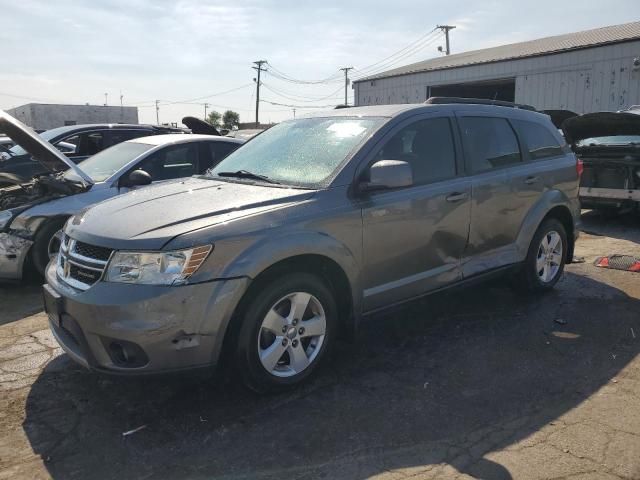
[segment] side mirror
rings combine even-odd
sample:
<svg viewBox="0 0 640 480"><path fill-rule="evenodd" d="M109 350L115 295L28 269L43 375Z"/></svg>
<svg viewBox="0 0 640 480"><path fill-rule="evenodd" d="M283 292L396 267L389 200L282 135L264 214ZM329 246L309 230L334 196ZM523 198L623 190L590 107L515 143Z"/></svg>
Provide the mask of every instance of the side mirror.
<svg viewBox="0 0 640 480"><path fill-rule="evenodd" d="M152 182L152 178L150 174L143 170L138 169L131 172L127 177L126 186L132 187L135 186L141 186L148 185Z"/></svg>
<svg viewBox="0 0 640 480"><path fill-rule="evenodd" d="M361 183L359 187L361 191L368 191L392 189L404 187L408 187L413 185L413 175L411 165L407 162L396 160L380 160L372 165L369 170L369 181Z"/></svg>

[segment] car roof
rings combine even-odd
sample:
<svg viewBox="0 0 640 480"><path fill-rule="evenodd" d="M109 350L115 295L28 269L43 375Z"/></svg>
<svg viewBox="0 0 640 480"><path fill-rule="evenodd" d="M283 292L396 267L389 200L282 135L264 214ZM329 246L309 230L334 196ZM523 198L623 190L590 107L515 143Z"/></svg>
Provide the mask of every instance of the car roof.
<svg viewBox="0 0 640 480"><path fill-rule="evenodd" d="M52 138L66 135L69 133L80 132L97 129L112 129L116 130L120 129L135 130L143 130L164 131L181 132L185 130L177 127L159 126L147 124L123 124L97 123L95 124L85 124L64 126L46 130L41 133L48 133L49 138L53 134Z"/></svg>
<svg viewBox="0 0 640 480"><path fill-rule="evenodd" d="M239 144L244 143L245 140L226 137L201 134L162 134L160 135L146 136L128 140L127 143L141 143L151 145L164 145L174 143L186 143L198 141L205 141L234 143Z"/></svg>
<svg viewBox="0 0 640 480"><path fill-rule="evenodd" d="M403 104L381 105L365 106L344 108L324 111L314 112L305 115L300 118L333 117L349 117L360 116L383 117L392 117L409 110L423 108L427 105L420 103L422 104Z"/></svg>
<svg viewBox="0 0 640 480"><path fill-rule="evenodd" d="M430 103L382 105L343 108L327 111L314 112L298 118L350 117L376 117L393 118L427 111L432 108L445 109L449 111L462 111L466 113L473 111L480 115L485 114L497 114L501 117L528 120L552 124L548 115L541 112L515 105L497 105L485 103L474 103L470 101L460 102L453 99L450 104L443 100L438 103Z"/></svg>

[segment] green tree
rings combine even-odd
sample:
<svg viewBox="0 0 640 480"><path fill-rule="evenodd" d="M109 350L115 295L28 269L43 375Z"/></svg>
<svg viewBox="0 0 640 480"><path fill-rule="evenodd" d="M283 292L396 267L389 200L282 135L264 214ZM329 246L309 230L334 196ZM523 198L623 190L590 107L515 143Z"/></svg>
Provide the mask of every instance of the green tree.
<svg viewBox="0 0 640 480"><path fill-rule="evenodd" d="M216 111L211 111L208 115L206 119L207 122L213 126L217 128L221 128L221 121L222 117L220 113Z"/></svg>
<svg viewBox="0 0 640 480"><path fill-rule="evenodd" d="M223 127L230 130L235 127L238 127L240 122L240 118L238 113L230 110L226 110L222 118Z"/></svg>

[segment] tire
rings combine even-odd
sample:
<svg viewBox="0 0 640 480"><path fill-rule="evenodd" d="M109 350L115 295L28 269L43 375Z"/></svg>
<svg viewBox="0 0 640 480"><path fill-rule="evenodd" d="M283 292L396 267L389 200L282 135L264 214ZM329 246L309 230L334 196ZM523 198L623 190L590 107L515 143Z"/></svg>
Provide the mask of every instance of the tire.
<svg viewBox="0 0 640 480"><path fill-rule="evenodd" d="M544 221L538 228L532 239L519 279L518 286L522 290L529 292L540 292L553 289L563 273L568 251L568 245L566 231L561 222L552 218ZM557 248L547 249L549 264L545 260L545 255L543 243L558 245L553 240L559 236L560 253Z"/></svg>
<svg viewBox="0 0 640 480"><path fill-rule="evenodd" d="M44 276L45 270L50 260L49 251L49 247L54 237L63 227L66 219L61 220L56 220L48 222L37 231L32 250L32 259L34 268L40 275Z"/></svg>
<svg viewBox="0 0 640 480"><path fill-rule="evenodd" d="M241 316L242 323L239 331L235 356L235 366L246 386L259 393L282 390L299 385L314 373L327 355L334 341L338 316L334 294L319 277L305 273L286 273L265 283L250 299ZM298 305L297 310L291 307Z"/></svg>

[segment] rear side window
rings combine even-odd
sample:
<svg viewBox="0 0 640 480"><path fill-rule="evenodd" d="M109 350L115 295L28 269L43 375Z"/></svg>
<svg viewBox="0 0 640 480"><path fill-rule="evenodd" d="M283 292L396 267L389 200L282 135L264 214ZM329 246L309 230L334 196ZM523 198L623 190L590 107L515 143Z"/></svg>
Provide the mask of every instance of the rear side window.
<svg viewBox="0 0 640 480"><path fill-rule="evenodd" d="M94 131L90 132L84 132L64 139L61 141L70 144L75 145L75 152L66 154L71 157L80 156L90 156L95 154L104 149L104 132L100 131Z"/></svg>
<svg viewBox="0 0 640 480"><path fill-rule="evenodd" d="M478 173L518 163L521 161L521 154L515 133L506 119L491 117L461 117L459 122L467 156L473 173Z"/></svg>
<svg viewBox="0 0 640 480"><path fill-rule="evenodd" d="M110 136L110 145L115 145L122 142L133 139L151 135L154 133L149 130L135 129L137 130L124 130L114 129L109 132Z"/></svg>
<svg viewBox="0 0 640 480"><path fill-rule="evenodd" d="M448 118L433 118L418 121L405 127L388 140L378 152L375 157L376 161L381 160L399 160L407 162L411 165L415 185L425 184L447 179L456 176L455 151L450 122Z"/></svg>
<svg viewBox="0 0 640 480"><path fill-rule="evenodd" d="M165 180L190 176L199 173L198 164L197 143L189 143L170 146L166 147L151 155L146 159L137 168L144 170L151 175L153 181Z"/></svg>
<svg viewBox="0 0 640 480"><path fill-rule="evenodd" d="M524 141L528 149L531 160L542 159L562 155L562 147L558 141L547 128L537 123L520 120L514 120L513 122L520 136Z"/></svg>

